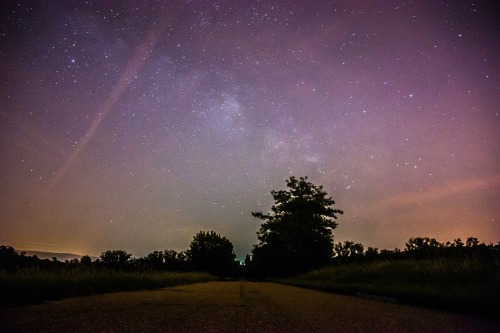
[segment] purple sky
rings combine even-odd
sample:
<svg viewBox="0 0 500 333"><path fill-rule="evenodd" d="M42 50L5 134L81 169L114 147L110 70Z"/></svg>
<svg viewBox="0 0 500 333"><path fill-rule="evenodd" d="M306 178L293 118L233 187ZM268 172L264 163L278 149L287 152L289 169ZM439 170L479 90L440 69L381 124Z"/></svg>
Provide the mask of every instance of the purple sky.
<svg viewBox="0 0 500 333"><path fill-rule="evenodd" d="M474 236L487 243L500 241L499 215L500 211L500 71L498 33L499 5L492 1L91 1L1 1L0 10L0 243L24 249L97 255L107 249L123 249L137 256L164 249L186 250L195 232L212 229L233 241L239 258L250 252L261 221L250 216L252 211L268 211L273 203L269 191L283 189L288 176L308 176L311 182L323 186L345 213L339 218L334 241L351 240L379 248L401 248L411 236L429 236L444 241Z"/></svg>

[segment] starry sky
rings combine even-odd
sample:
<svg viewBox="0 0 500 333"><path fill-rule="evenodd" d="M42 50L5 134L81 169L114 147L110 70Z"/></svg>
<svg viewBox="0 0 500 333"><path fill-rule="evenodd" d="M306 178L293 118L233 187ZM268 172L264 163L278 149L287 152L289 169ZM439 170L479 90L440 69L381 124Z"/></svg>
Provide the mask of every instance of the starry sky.
<svg viewBox="0 0 500 333"><path fill-rule="evenodd" d="M333 236L336 242L350 240L381 249L403 248L409 237L428 236L444 241L474 236L487 243L500 241L500 148L500 118L499 3L492 1L75 1L6 1L0 3L0 243L20 249L98 255L107 249L124 249L138 257L162 249L185 250L198 230L213 230L231 239L239 259L252 250L261 221L251 216L251 211L269 211L273 201L269 191L283 189L289 176L307 176L315 185L322 185L343 212Z"/></svg>

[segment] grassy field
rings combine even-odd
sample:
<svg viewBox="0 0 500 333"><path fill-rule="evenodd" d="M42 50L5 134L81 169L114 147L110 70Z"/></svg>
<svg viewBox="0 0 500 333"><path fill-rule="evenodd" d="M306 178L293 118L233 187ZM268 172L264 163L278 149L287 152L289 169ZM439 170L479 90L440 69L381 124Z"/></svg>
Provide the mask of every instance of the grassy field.
<svg viewBox="0 0 500 333"><path fill-rule="evenodd" d="M189 272L185 273L169 272L161 273L157 272L139 273L91 271L47 272L48 271L25 270L14 273L0 272L0 306L7 306L20 305L60 299L66 297L79 296L119 291L131 291L147 289L153 289L177 285L217 280L214 276L204 273L195 273Z"/></svg>
<svg viewBox="0 0 500 333"><path fill-rule="evenodd" d="M308 288L354 295L391 302L414 304L491 317L499 316L498 301L500 294L500 283L498 275L498 268L495 264L472 259L451 259L413 260L379 261L368 263L356 263L326 268L308 273L283 281L285 283Z"/></svg>

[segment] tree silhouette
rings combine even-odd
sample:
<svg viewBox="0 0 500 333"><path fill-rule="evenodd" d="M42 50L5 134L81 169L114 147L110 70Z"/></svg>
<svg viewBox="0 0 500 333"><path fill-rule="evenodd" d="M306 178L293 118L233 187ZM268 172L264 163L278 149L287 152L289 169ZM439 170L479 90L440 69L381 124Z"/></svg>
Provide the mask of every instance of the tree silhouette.
<svg viewBox="0 0 500 333"><path fill-rule="evenodd" d="M181 271L186 269L186 256L185 252L178 252L174 250L165 250L164 253L164 262L167 270L172 271Z"/></svg>
<svg viewBox="0 0 500 333"><path fill-rule="evenodd" d="M466 245L464 246L471 248L469 247L474 247L479 245L479 242L477 238L473 237L468 237L466 241Z"/></svg>
<svg viewBox="0 0 500 333"><path fill-rule="evenodd" d="M131 255L125 251L121 250L107 250L100 255L101 262L103 263L106 268L118 270L123 270L127 268Z"/></svg>
<svg viewBox="0 0 500 333"><path fill-rule="evenodd" d="M374 260L378 257L379 253L378 249L377 248L369 247L368 248L364 253L365 258L368 260Z"/></svg>
<svg viewBox="0 0 500 333"><path fill-rule="evenodd" d="M405 250L408 251L426 251L434 248L438 248L442 246L436 239L427 237L413 237L409 239L409 240L405 245Z"/></svg>
<svg viewBox="0 0 500 333"><path fill-rule="evenodd" d="M266 214L259 212L252 212L253 216L266 221L262 224L258 234L259 243L254 247L253 252L252 264L253 268L266 274L277 275L284 275L296 273L320 267L330 262L332 255L333 241L332 232L336 227L337 214L344 214L341 210L331 208L335 203L332 198L328 197L322 186L317 186L307 181L307 177L296 178L292 176L287 182L288 190L270 191L276 203L272 207L272 213Z"/></svg>
<svg viewBox="0 0 500 333"><path fill-rule="evenodd" d="M90 267L92 264L92 260L90 256L89 255L85 255L80 258L80 264L85 267Z"/></svg>
<svg viewBox="0 0 500 333"><path fill-rule="evenodd" d="M336 259L342 262L352 261L358 259L362 257L364 253L364 245L350 241L344 241L343 243L339 242L336 244L334 244L333 250L334 256Z"/></svg>
<svg viewBox="0 0 500 333"><path fill-rule="evenodd" d="M235 265L235 255L233 245L228 239L212 231L208 232L201 231L195 235L186 254L193 269L207 272L221 276L228 275L232 275Z"/></svg>
<svg viewBox="0 0 500 333"><path fill-rule="evenodd" d="M24 263L23 260L25 257L25 253L18 254L14 248L10 246L6 246L2 245L0 248L0 270L14 271L17 267Z"/></svg>
<svg viewBox="0 0 500 333"><path fill-rule="evenodd" d="M146 256L145 260L149 269L158 270L158 271L163 269L164 267L164 253L161 251L155 251L151 253L150 253Z"/></svg>

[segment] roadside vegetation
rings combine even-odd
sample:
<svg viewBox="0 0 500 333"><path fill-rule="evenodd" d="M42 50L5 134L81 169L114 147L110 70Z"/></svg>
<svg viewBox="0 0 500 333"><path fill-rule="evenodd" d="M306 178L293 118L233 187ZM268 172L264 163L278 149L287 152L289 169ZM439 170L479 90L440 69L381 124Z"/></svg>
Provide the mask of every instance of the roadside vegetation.
<svg viewBox="0 0 500 333"><path fill-rule="evenodd" d="M59 271L41 271L24 269L13 273L0 272L0 306L10 306L58 300L66 297L81 296L120 291L133 291L149 289L154 289L178 285L216 280L216 277L207 273L191 272L147 272L143 273L108 271L83 271L79 270Z"/></svg>
<svg viewBox="0 0 500 333"><path fill-rule="evenodd" d="M94 260L89 255L63 262L54 258L50 260L27 255L9 246L0 245L0 306L20 305L45 301L56 300L66 297L89 295L108 292L153 289L178 285L216 280L225 277L236 278L240 271L239 262L235 260L233 246L228 239L214 232L206 232L200 231L193 239L188 250L179 252L173 250L155 251L142 258L134 258L124 250L109 250L102 253L99 258Z"/></svg>
<svg viewBox="0 0 500 333"><path fill-rule="evenodd" d="M498 317L500 313L497 305L500 294L500 246L479 244L476 238L471 238L464 244L458 239L453 243L442 244L431 238L412 238L406 245L405 250L384 251L378 252L375 248L365 252L362 245L351 242L336 245L334 251L336 255L329 266L284 280L282 282L303 287L364 297L382 301L421 305L488 317ZM346 251L346 248L357 249L357 251Z"/></svg>

